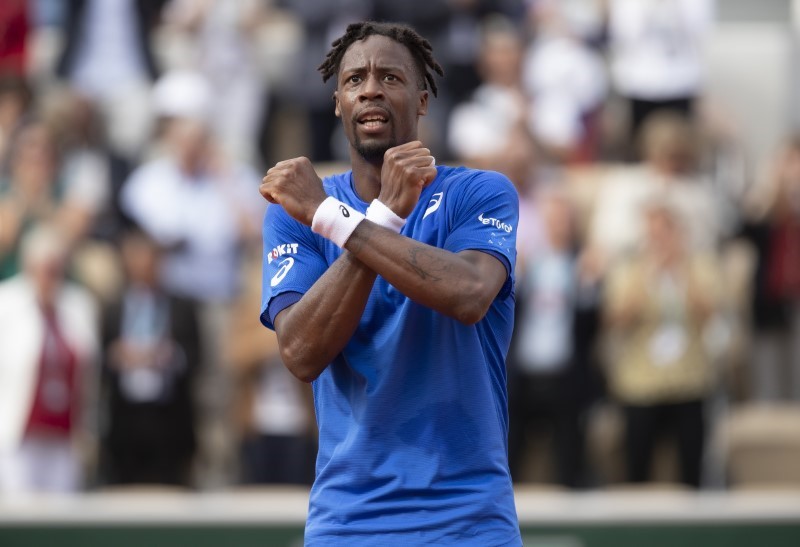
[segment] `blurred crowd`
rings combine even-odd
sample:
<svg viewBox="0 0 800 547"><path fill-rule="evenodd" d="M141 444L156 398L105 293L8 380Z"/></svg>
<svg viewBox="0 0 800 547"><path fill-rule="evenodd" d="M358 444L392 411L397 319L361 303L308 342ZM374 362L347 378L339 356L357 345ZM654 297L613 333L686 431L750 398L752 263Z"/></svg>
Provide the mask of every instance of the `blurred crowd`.
<svg viewBox="0 0 800 547"><path fill-rule="evenodd" d="M421 137L440 161L503 171L520 191L516 328L508 361L510 464L514 480L583 488L663 481L692 488L735 485L715 451L716 434L729 409L748 404L800 405L800 137L787 136L764 174L750 168L738 136L705 93L703 46L716 21L713 0L98 0L3 0L0 11L0 494L64 492L142 484L203 490L254 484L312 482L316 445L311 391L282 367L274 335L259 324L262 199L257 191L262 173L279 159L305 154L324 172L345 166L348 147L332 109L332 82L324 86L315 68L350 21L372 19L406 22L430 40L446 75L421 127Z"/></svg>

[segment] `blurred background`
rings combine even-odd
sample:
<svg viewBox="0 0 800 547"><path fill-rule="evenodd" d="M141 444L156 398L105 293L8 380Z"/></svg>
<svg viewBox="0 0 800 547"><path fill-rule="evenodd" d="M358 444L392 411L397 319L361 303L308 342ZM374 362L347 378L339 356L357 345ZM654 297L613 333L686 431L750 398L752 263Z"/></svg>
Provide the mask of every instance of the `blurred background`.
<svg viewBox="0 0 800 547"><path fill-rule="evenodd" d="M313 479L316 438L310 389L285 372L274 335L259 324L262 200L257 191L262 173L279 160L305 154L323 175L348 168L348 145L333 113L332 82L325 86L315 68L349 22L367 19L405 22L429 39L446 74L419 131L439 162L501 171L520 191L516 329L508 362L511 471L519 491L593 495L648 491L734 495L744 491L800 490L800 105L800 2L796 0L328 0L4 0L0 5L0 510L41 495L67 495L76 505L98 493L150 491L197 494L251 492L256 485L294 485L302 496Z"/></svg>

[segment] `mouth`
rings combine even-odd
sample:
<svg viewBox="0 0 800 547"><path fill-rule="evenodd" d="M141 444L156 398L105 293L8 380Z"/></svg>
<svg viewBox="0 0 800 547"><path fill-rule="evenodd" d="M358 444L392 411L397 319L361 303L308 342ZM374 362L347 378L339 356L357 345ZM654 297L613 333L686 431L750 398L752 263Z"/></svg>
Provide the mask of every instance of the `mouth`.
<svg viewBox="0 0 800 547"><path fill-rule="evenodd" d="M366 132L370 133L383 131L382 130L389 125L389 115L382 109L374 109L370 108L360 113L356 119L357 124Z"/></svg>

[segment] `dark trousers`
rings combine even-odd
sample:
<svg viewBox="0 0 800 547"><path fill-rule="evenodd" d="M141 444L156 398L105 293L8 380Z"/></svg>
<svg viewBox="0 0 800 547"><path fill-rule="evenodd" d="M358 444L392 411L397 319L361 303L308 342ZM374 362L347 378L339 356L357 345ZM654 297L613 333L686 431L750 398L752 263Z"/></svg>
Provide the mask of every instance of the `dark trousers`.
<svg viewBox="0 0 800 547"><path fill-rule="evenodd" d="M585 426L581 407L570 393L565 393L565 388L569 383L567 378L561 375L543 376L515 375L509 382L510 402L509 446L509 462L512 478L516 481L520 480L525 467L527 450L527 437L531 431L539 431L550 435L552 442L552 458L558 483L571 488L585 486Z"/></svg>
<svg viewBox="0 0 800 547"><path fill-rule="evenodd" d="M316 453L316 446L313 440L305 436L263 435L254 435L243 442L241 449L243 483L249 484L312 484L314 476L314 468Z"/></svg>
<svg viewBox="0 0 800 547"><path fill-rule="evenodd" d="M681 403L640 406L628 405L624 406L626 437L627 478L632 482L647 482L650 478L654 447L659 436L666 433L674 435L677 442L680 481L692 487L700 487L702 461L705 439L705 423L702 399Z"/></svg>

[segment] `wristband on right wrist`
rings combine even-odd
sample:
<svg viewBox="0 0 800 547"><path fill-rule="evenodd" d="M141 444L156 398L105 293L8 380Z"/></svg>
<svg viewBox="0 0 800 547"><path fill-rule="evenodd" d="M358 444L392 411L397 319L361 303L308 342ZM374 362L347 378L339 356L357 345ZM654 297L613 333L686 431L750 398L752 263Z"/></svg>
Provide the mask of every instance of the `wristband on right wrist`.
<svg viewBox="0 0 800 547"><path fill-rule="evenodd" d="M342 249L358 225L364 220L365 215L329 195L318 207L313 217L311 227L312 231L330 240Z"/></svg>
<svg viewBox="0 0 800 547"><path fill-rule="evenodd" d="M399 216L387 206L377 199L374 199L368 208L366 214L366 219L379 225L399 233L407 221Z"/></svg>

